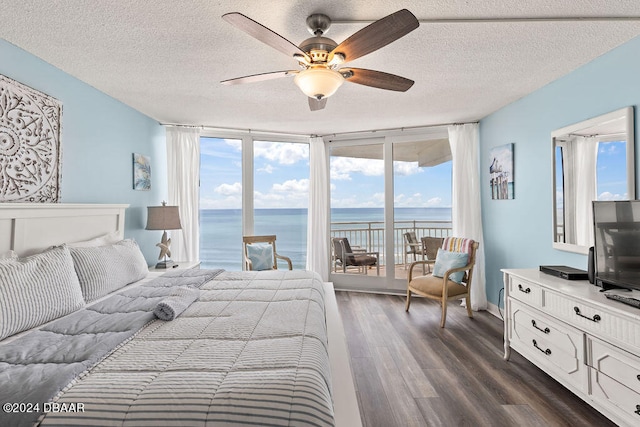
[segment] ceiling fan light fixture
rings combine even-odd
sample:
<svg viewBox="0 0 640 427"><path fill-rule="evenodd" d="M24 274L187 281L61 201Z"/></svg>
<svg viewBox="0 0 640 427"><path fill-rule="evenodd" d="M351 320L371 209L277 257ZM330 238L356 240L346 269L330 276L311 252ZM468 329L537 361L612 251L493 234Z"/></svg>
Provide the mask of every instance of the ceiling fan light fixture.
<svg viewBox="0 0 640 427"><path fill-rule="evenodd" d="M344 81L344 77L337 71L323 67L313 67L302 71L297 74L294 79L295 83L305 95L312 98L321 99L326 98L334 94Z"/></svg>

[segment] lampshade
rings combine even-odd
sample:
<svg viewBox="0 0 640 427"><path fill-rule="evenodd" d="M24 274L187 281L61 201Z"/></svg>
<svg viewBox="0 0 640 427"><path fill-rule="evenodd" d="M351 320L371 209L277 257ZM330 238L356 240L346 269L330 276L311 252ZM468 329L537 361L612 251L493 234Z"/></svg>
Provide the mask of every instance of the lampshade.
<svg viewBox="0 0 640 427"><path fill-rule="evenodd" d="M295 84L301 89L303 93L309 97L320 99L328 97L334 94L344 81L344 77L338 72L334 70L322 67L316 67L304 70L298 73L294 79Z"/></svg>
<svg viewBox="0 0 640 427"><path fill-rule="evenodd" d="M181 229L181 224L179 215L178 206L167 206L163 204L163 206L148 207L148 213L146 229L149 230L168 230Z"/></svg>

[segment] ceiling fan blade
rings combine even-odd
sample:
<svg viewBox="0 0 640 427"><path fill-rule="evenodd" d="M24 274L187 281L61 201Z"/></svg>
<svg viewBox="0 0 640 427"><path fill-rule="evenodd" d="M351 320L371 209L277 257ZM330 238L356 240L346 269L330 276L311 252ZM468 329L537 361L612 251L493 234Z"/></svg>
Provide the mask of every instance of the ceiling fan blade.
<svg viewBox="0 0 640 427"><path fill-rule="evenodd" d="M222 81L221 80L221 84L226 85L235 85L240 84L257 82L279 78L284 77L292 76L299 71L277 71L273 72L263 73L252 75L235 78Z"/></svg>
<svg viewBox="0 0 640 427"><path fill-rule="evenodd" d="M327 101L328 98L323 98L319 100L315 98L309 97L308 96L308 100L309 106L311 111L315 111L320 110L325 108Z"/></svg>
<svg viewBox="0 0 640 427"><path fill-rule="evenodd" d="M291 57L295 55L301 55L310 61L308 55L297 46L288 40L259 23L244 15L233 11L222 16L223 19L262 42Z"/></svg>
<svg viewBox="0 0 640 427"><path fill-rule="evenodd" d="M408 90L414 83L412 80L396 75L378 71L358 68L345 68L339 70L349 82L355 83L372 87L389 90L404 92Z"/></svg>
<svg viewBox="0 0 640 427"><path fill-rule="evenodd" d="M345 61L351 61L383 47L402 37L420 26L417 19L409 10L403 9L374 22L355 33L338 45L331 53L328 59L331 60L336 52L345 55Z"/></svg>

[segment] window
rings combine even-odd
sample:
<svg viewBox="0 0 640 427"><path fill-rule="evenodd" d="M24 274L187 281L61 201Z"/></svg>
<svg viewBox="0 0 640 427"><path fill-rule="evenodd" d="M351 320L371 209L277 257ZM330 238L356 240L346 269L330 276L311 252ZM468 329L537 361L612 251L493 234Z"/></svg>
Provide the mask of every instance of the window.
<svg viewBox="0 0 640 427"><path fill-rule="evenodd" d="M309 180L309 144L261 141L254 141L254 229L256 235L268 235L275 234L277 238L276 245L278 253L291 258L294 269L304 269L306 265L306 247Z"/></svg>
<svg viewBox="0 0 640 427"><path fill-rule="evenodd" d="M243 266L242 235L276 234L277 238L277 251L291 258L295 269L304 269L306 264L306 244L309 174L309 147L307 143L256 141L249 137L230 139L202 136L201 141L200 220L200 257L203 268L223 268L229 270L241 270Z"/></svg>
<svg viewBox="0 0 640 427"><path fill-rule="evenodd" d="M242 164L241 151L242 141L237 139L226 139L202 137L201 141L200 198L200 256L202 268L223 268L229 270L240 270L242 266Z"/></svg>

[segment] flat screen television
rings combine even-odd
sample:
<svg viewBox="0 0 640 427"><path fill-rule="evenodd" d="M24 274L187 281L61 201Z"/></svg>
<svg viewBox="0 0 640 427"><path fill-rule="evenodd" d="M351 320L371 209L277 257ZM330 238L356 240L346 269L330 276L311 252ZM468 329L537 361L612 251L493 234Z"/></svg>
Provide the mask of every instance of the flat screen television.
<svg viewBox="0 0 640 427"><path fill-rule="evenodd" d="M636 289L640 291L640 200L633 200L629 201L593 201L594 234L594 256L595 284L605 289L616 288Z"/></svg>

